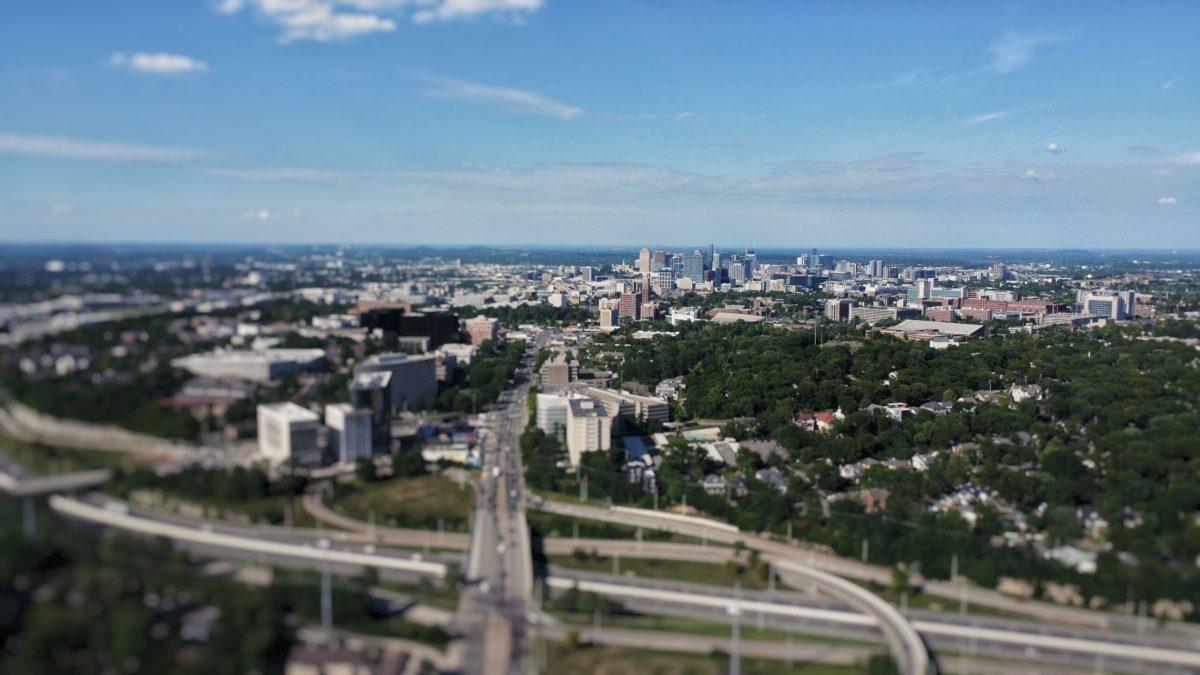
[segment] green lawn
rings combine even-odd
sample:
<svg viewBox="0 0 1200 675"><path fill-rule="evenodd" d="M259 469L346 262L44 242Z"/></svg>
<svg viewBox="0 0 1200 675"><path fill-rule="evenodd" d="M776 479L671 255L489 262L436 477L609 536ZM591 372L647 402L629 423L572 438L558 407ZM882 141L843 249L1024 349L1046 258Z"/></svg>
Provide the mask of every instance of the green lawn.
<svg viewBox="0 0 1200 675"><path fill-rule="evenodd" d="M196 517L195 507L201 507L204 511L203 517L211 517L234 522L248 521L253 523L277 525L284 525L287 521L286 513L290 501L291 525L297 527L315 527L319 524L303 509L302 496L277 496L258 499L232 500L213 497L199 497L191 495L182 495L156 490L152 492L162 496L162 501L155 503L134 502L148 507L167 510L191 517Z"/></svg>
<svg viewBox="0 0 1200 675"><path fill-rule="evenodd" d="M754 590L767 589L766 566L761 564L756 569L749 569L744 564L739 567L723 563L708 563L637 558L622 558L618 560L620 574L631 573L635 576L685 581L732 588L739 579L743 588ZM613 572L613 560L609 557L603 557L566 555L549 557L549 563L563 567L598 572Z"/></svg>
<svg viewBox="0 0 1200 675"><path fill-rule="evenodd" d="M546 645L547 672L563 675L724 675L729 671L728 657L719 655L680 654L606 646L581 646L573 649L564 644L552 643ZM783 662L741 659L742 674L751 675L846 675L863 672L863 668L797 663L790 668Z"/></svg>
<svg viewBox="0 0 1200 675"><path fill-rule="evenodd" d="M338 487L338 495L329 503L332 508L350 517L366 521L373 512L376 524L389 526L436 529L440 518L446 531L466 531L473 504L474 495L469 483L460 487L457 482L444 476L420 476L422 477L389 479L373 483L357 483Z"/></svg>

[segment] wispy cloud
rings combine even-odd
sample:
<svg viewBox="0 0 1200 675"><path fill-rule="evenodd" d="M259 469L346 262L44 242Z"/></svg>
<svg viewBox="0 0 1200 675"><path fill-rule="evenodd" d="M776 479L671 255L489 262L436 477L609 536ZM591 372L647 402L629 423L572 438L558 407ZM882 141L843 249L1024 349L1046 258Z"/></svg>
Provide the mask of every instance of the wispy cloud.
<svg viewBox="0 0 1200 675"><path fill-rule="evenodd" d="M1183 164L1194 165L1200 164L1200 152L1195 152L1191 153L1188 153L1174 157L1172 161Z"/></svg>
<svg viewBox="0 0 1200 675"><path fill-rule="evenodd" d="M493 106L507 113L547 117L564 120L571 120L584 116L584 111L578 107L560 102L535 92L514 88L487 85L451 78L424 76L418 78L430 84L430 88L424 93L430 97L446 98Z"/></svg>
<svg viewBox="0 0 1200 675"><path fill-rule="evenodd" d="M73 204L65 202L51 204L50 211L50 215L57 217L68 217L74 214L75 209Z"/></svg>
<svg viewBox="0 0 1200 675"><path fill-rule="evenodd" d="M132 54L127 54L123 52L115 52L110 56L108 63L113 66L140 72L161 75L179 75L193 73L205 72L209 70L209 65L203 61L184 55L160 52L151 53L145 52L136 52Z"/></svg>
<svg viewBox="0 0 1200 675"><path fill-rule="evenodd" d="M1010 115L1012 111L992 111L967 118L963 123L973 125L995 121L1006 117Z"/></svg>
<svg viewBox="0 0 1200 675"><path fill-rule="evenodd" d="M247 180L281 181L290 182L333 182L339 178L339 174L330 170L301 167L208 167L203 170L205 174L224 177Z"/></svg>
<svg viewBox="0 0 1200 675"><path fill-rule="evenodd" d="M1160 197L1156 200L1159 205L1176 205L1180 202L1176 197L1172 196L1164 196Z"/></svg>
<svg viewBox="0 0 1200 675"><path fill-rule="evenodd" d="M210 153L191 149L110 142L101 142L26 134L0 133L0 154L6 154L105 161L158 162L183 162L211 156Z"/></svg>
<svg viewBox="0 0 1200 675"><path fill-rule="evenodd" d="M396 31L400 19L419 24L490 17L512 23L522 23L527 16L541 9L545 0L221 0L216 9L223 14L236 14L250 8L262 19L279 27L281 43L305 40L324 42L338 42L365 35Z"/></svg>
<svg viewBox="0 0 1200 675"><path fill-rule="evenodd" d="M990 68L997 73L1005 74L1014 72L1025 67L1034 61L1037 48L1044 45L1061 42L1067 39L1065 35L1060 33L1030 32L1006 32L991 44L988 50L990 58Z"/></svg>
<svg viewBox="0 0 1200 675"><path fill-rule="evenodd" d="M692 120L697 118L697 113L688 111L686 112L681 112L674 115L673 119L677 121L683 121Z"/></svg>
<svg viewBox="0 0 1200 675"><path fill-rule="evenodd" d="M1160 88L1160 92L1164 92L1168 91L1177 85L1180 81L1184 80L1182 75L1173 78L1163 83Z"/></svg>
<svg viewBox="0 0 1200 675"><path fill-rule="evenodd" d="M1045 146L1045 150L1053 154L1060 154L1066 152L1066 148L1057 142L1050 142Z"/></svg>

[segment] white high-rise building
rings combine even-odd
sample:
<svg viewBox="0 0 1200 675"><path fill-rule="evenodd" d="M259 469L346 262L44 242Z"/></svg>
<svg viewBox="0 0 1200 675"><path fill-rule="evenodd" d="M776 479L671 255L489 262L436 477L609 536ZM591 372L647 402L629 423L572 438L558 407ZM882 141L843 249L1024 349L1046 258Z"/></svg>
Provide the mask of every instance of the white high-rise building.
<svg viewBox="0 0 1200 675"><path fill-rule="evenodd" d="M372 414L370 409L357 409L347 403L330 404L325 407L325 424L328 428L328 439L330 447L339 464L354 465L360 457L372 457Z"/></svg>
<svg viewBox="0 0 1200 675"><path fill-rule="evenodd" d="M314 464L319 462L320 456L318 437L320 422L317 414L292 402L260 404L256 409L257 415L258 441L259 453L265 458L276 464L292 461L303 464Z"/></svg>
<svg viewBox="0 0 1200 675"><path fill-rule="evenodd" d="M606 451L611 448L612 418L602 404L589 398L569 399L567 411L567 448L571 467L578 467L583 453L595 451Z"/></svg>

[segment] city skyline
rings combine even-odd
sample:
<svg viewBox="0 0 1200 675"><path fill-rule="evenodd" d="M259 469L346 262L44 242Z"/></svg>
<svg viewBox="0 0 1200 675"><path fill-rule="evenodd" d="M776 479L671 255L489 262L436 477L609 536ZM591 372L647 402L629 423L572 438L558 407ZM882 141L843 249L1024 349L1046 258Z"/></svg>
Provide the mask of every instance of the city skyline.
<svg viewBox="0 0 1200 675"><path fill-rule="evenodd" d="M1200 9L1177 2L1135 9L1111 3L1074 12L1072 7L872 6L746 7L673 3L592 5L538 0L463 2L224 0L129 8L77 6L68 11L20 2L0 31L8 48L0 73L9 94L0 106L0 241L149 242L597 245L646 241L750 242L763 249L811 246L1122 249L1193 248L1200 198L1200 93L1193 70L1200 53L1188 31Z"/></svg>

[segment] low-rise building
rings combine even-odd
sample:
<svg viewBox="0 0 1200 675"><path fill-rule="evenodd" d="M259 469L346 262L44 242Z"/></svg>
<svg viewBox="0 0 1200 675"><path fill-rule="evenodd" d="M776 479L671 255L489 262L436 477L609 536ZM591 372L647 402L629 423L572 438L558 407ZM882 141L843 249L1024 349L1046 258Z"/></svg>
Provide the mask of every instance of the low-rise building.
<svg viewBox="0 0 1200 675"><path fill-rule="evenodd" d="M310 370L322 365L326 353L320 349L266 349L262 350L219 350L177 358L171 362L174 367L186 370L200 377L219 379L231 379L264 382L276 380L285 375L301 370Z"/></svg>
<svg viewBox="0 0 1200 675"><path fill-rule="evenodd" d="M498 336L498 328L499 324L497 319L484 316L478 316L470 319L465 322L466 330L470 343L474 346L480 345L487 341L495 342Z"/></svg>

